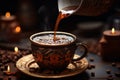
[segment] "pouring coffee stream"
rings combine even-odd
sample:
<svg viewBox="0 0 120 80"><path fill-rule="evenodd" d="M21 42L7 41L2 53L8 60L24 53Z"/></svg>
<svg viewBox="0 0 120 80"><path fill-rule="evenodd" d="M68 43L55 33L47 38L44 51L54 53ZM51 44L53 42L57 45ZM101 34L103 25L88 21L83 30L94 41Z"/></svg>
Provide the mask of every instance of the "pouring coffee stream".
<svg viewBox="0 0 120 80"><path fill-rule="evenodd" d="M55 40L56 37L55 37L57 29L58 29L58 27L60 20L62 20L64 18L68 17L73 14L77 15L92 16L98 16L108 11L112 5L113 3L114 5L114 0L58 0L58 4L59 12L58 18L57 18L54 30L54 42Z"/></svg>
<svg viewBox="0 0 120 80"><path fill-rule="evenodd" d="M60 22L63 18L69 17L69 16L77 11L81 6L83 2L83 0L65 0L67 1L63 0L58 0L59 14L57 18L56 23L54 29L54 36L53 41L55 42L58 38L56 36L56 31L58 30L58 26ZM67 3L68 3L68 4L67 5Z"/></svg>
<svg viewBox="0 0 120 80"><path fill-rule="evenodd" d="M54 36L53 40L56 41L57 40L56 33L57 29L58 31L58 26L60 22L63 18L68 17L66 16L70 14L62 14L62 12L59 12L59 14L57 18L54 30Z"/></svg>

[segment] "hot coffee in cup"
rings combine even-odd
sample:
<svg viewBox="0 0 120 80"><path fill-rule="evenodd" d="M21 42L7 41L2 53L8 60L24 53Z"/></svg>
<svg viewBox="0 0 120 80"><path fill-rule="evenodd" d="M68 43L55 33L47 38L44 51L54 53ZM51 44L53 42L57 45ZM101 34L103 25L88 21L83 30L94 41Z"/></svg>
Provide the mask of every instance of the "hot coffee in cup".
<svg viewBox="0 0 120 80"><path fill-rule="evenodd" d="M33 55L36 62L40 67L42 69L47 69L56 71L60 71L65 69L71 62L79 60L85 57L87 53L87 47L86 49L85 45L81 44L76 45L76 36L70 33L64 32L58 32L57 30L56 35L56 41L54 41L54 31L45 31L47 32L42 32L36 33L30 36L32 37L30 37L32 52L33 50ZM73 59L75 51L78 45L83 47L85 50L84 49L84 54L80 57L76 59Z"/></svg>
<svg viewBox="0 0 120 80"><path fill-rule="evenodd" d="M57 40L55 42L53 39L54 35L52 34L47 34L49 35L44 35L38 36L34 38L33 37L33 41L39 44L44 45L56 45L54 46L59 45L65 45L70 43L74 41L74 38L70 36L62 34L60 34L56 35Z"/></svg>

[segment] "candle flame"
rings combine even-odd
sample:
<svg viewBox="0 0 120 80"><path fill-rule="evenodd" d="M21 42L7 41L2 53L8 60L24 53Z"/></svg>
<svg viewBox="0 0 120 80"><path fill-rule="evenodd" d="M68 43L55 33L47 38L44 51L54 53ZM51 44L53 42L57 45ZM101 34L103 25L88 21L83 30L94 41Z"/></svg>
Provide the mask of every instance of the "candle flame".
<svg viewBox="0 0 120 80"><path fill-rule="evenodd" d="M10 12L6 12L5 16L8 18L10 17Z"/></svg>
<svg viewBox="0 0 120 80"><path fill-rule="evenodd" d="M8 72L10 72L10 66L8 64L7 71Z"/></svg>
<svg viewBox="0 0 120 80"><path fill-rule="evenodd" d="M112 34L115 34L115 28L112 28Z"/></svg>
<svg viewBox="0 0 120 80"><path fill-rule="evenodd" d="M17 26L15 29L15 33L17 33L21 32L21 30L20 26Z"/></svg>
<svg viewBox="0 0 120 80"><path fill-rule="evenodd" d="M15 53L18 53L19 50L18 47L15 47L14 49Z"/></svg>

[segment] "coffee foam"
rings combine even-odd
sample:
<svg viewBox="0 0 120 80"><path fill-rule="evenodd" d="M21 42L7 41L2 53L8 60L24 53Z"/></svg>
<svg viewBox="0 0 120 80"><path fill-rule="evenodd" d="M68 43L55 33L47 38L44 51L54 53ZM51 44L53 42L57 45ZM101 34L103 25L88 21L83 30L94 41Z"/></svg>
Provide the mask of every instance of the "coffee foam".
<svg viewBox="0 0 120 80"><path fill-rule="evenodd" d="M39 44L46 45L61 45L68 44L74 41L74 38L70 36L66 35L57 35L59 34L56 35L57 39L56 41L53 40L54 36L53 34L48 34L50 35L44 35L38 36L34 38L33 37L33 41Z"/></svg>

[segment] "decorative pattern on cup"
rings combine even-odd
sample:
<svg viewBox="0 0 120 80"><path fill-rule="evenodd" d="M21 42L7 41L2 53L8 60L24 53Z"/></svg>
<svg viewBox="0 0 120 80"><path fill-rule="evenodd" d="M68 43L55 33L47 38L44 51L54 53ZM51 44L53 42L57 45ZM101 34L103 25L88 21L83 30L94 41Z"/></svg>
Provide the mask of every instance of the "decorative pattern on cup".
<svg viewBox="0 0 120 80"><path fill-rule="evenodd" d="M55 48L57 47L52 48L48 48L44 47L46 48L43 47L39 48L41 47L36 48L36 46L32 45L33 47L33 55L35 59L35 60L40 67L41 68L46 69L57 70L61 70L65 69L72 60L75 52L75 47L71 46L66 47L65 45L65 47L61 47Z"/></svg>

